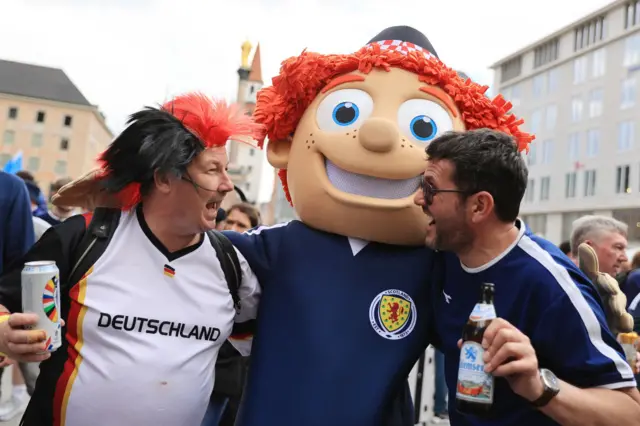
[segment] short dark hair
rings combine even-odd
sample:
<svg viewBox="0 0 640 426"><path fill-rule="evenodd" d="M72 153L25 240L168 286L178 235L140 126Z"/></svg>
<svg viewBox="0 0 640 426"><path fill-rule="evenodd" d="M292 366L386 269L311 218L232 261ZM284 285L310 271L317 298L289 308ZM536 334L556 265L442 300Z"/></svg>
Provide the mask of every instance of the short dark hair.
<svg viewBox="0 0 640 426"><path fill-rule="evenodd" d="M57 192L64 186L72 182L72 179L69 177L66 177L58 179L51 184L50 188L51 192Z"/></svg>
<svg viewBox="0 0 640 426"><path fill-rule="evenodd" d="M503 222L512 222L517 218L521 201L525 192L528 178L528 171L524 160L517 148L516 142L513 137L503 132L487 129L479 129L467 131L447 132L429 144L425 151L430 160L447 160L454 164L454 169L452 179L456 186L466 194L460 195L464 197L483 191L490 193L494 199L496 216Z"/></svg>
<svg viewBox="0 0 640 426"><path fill-rule="evenodd" d="M227 217L233 210L237 210L244 214L249 218L252 229L253 228L261 224L261 218L259 210L252 205L246 202L242 202L234 205L230 207L227 211Z"/></svg>
<svg viewBox="0 0 640 426"><path fill-rule="evenodd" d="M569 255L571 252L571 246L569 241L563 241L558 247L565 255Z"/></svg>
<svg viewBox="0 0 640 426"><path fill-rule="evenodd" d="M26 182L35 182L35 178L34 178L33 174L28 171L24 170L21 170L19 171L15 174Z"/></svg>

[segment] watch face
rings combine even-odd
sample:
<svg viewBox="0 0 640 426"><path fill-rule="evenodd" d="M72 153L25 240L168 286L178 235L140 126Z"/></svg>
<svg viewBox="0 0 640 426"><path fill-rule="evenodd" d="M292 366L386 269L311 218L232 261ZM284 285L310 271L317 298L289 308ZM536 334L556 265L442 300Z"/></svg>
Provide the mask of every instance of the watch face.
<svg viewBox="0 0 640 426"><path fill-rule="evenodd" d="M559 386L557 377L550 371L546 369L541 369L541 376L546 386L554 390L559 389Z"/></svg>

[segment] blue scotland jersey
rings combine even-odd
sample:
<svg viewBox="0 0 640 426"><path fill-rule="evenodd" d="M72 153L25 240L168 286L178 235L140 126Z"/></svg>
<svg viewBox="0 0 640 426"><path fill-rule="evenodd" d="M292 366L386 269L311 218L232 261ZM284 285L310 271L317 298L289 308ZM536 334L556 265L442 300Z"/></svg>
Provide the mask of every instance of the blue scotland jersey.
<svg viewBox="0 0 640 426"><path fill-rule="evenodd" d="M429 278L433 252L421 247L401 247L357 240L312 229L298 220L271 227L261 227L243 234L225 233L247 260L263 288L256 333L251 354L251 371L237 425L242 426L363 426L414 425L410 405L405 410L398 409L397 395L406 390L407 375L427 347L430 306Z"/></svg>
<svg viewBox="0 0 640 426"><path fill-rule="evenodd" d="M446 359L446 379L449 390L449 407L451 423L457 426L512 425L527 426L544 426L558 424L530 405L527 401L513 393L504 378L495 378L493 410L487 419L461 415L455 411L456 389L460 356L457 342L461 337L463 328L480 296L481 284L486 282L495 284L494 304L497 316L507 320L529 337L537 355L540 367L549 369L562 380L581 388L598 387L613 389L636 386L632 371L626 362L621 348L607 326L604 312L596 289L581 271L551 243L530 233L519 220L520 233L516 242L501 255L487 264L477 268L465 268L455 255L446 254L446 281L435 301L437 319L436 326L442 350Z"/></svg>

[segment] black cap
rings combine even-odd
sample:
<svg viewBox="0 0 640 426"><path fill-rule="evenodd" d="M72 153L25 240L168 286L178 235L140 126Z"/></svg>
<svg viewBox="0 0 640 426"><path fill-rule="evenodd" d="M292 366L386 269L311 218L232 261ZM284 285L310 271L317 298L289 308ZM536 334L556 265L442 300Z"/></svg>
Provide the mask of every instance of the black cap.
<svg viewBox="0 0 640 426"><path fill-rule="evenodd" d="M395 27L390 27L384 30L370 40L368 44L388 40L397 40L412 43L422 48L430 53L438 59L438 55L432 45L424 34L413 28L408 26L393 26Z"/></svg>

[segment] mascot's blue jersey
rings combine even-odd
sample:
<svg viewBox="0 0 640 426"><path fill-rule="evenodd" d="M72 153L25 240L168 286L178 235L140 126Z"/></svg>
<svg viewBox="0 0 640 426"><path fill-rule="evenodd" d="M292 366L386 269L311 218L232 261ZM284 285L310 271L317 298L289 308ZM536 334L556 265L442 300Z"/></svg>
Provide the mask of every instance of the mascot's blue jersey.
<svg viewBox="0 0 640 426"><path fill-rule="evenodd" d="M357 240L312 229L298 221L272 227L261 227L243 234L225 233L246 258L264 289L259 310L256 335L252 351L251 369L237 426L367 426L399 424L414 424L412 418L398 419L409 412L390 407L393 399L404 390L408 374L428 345L427 329L430 324L429 278L433 259L432 252L424 248L401 247Z"/></svg>

